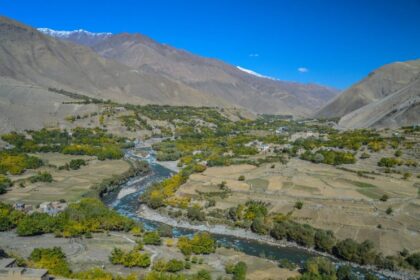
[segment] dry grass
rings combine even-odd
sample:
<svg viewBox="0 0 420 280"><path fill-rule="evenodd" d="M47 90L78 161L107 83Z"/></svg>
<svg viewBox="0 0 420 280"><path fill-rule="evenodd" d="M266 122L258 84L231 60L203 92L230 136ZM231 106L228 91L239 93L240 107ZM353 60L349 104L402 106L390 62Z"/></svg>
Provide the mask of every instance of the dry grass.
<svg viewBox="0 0 420 280"><path fill-rule="evenodd" d="M92 157L66 155L55 153L46 153L37 155L46 162L57 167L69 162L71 159L82 158L88 161L87 166L83 166L78 170L58 170L57 168L45 166L39 170L51 172L54 181L51 183L45 183L41 182L35 183L31 183L25 179L35 174L35 171L28 171L21 175L10 178L17 183L5 194L0 196L0 200L12 203L17 202L23 202L29 204L36 205L42 202L64 199L70 202L79 200L92 186L111 176L120 174L130 169L129 164L123 160L112 160L99 161ZM20 182L24 183L25 187L19 187Z"/></svg>
<svg viewBox="0 0 420 280"><path fill-rule="evenodd" d="M354 172L344 171L332 166L321 164L315 164L297 159L293 159L286 165L277 164L275 168L270 168L271 164L258 167L247 165L209 168L201 174L195 174L178 190L177 195L189 195L198 200L197 191L208 191L212 188L217 191L217 184L225 180L233 195L226 198L216 198L216 208L225 209L243 203L250 199L266 201L271 204L270 211L286 213L293 210L293 206L296 201L304 201L303 210L294 210L293 217L298 221L308 223L320 228L332 229L339 238L351 237L363 242L366 238L372 240L381 251L386 254L395 254L403 248L411 250L420 250L420 218L419 214L420 202L415 185L418 179L414 178L403 180L397 175L368 175L373 178L367 178L359 176ZM382 202L378 199L385 193L391 198L386 202ZM388 215L384 212L388 207L392 207L394 211L392 215ZM240 175L245 175L246 181L237 180ZM354 165L355 170L360 170L358 166ZM378 228L379 223L383 229Z"/></svg>

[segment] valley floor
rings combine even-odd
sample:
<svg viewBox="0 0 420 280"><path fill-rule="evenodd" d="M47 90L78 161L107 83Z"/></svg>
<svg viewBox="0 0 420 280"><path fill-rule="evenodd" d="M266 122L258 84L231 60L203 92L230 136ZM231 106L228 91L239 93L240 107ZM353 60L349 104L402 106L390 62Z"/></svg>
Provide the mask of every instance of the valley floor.
<svg viewBox="0 0 420 280"><path fill-rule="evenodd" d="M133 272L143 275L148 272L150 268L145 269L141 268L126 268L120 265L115 265L111 264L108 258L113 248L116 247L126 250L130 250L135 244L136 237L126 233L116 232L111 232L107 234L94 234L92 239L80 238L56 238L51 234L29 237L19 237L13 232L0 232L0 247L7 251L11 251L20 256L27 258L34 248L51 248L55 246L60 246L70 262L71 267L75 272L93 268L94 267L103 267L108 271L116 275L126 275ZM225 271L225 264L230 262L235 263L239 261L244 261L247 265L248 269L247 278L252 279L277 279L279 280L298 275L299 273L278 267L276 262L261 258L250 256L232 249L218 248L215 253L207 255L201 255L197 257L203 259L203 264L193 264L190 270L184 270L186 274L195 273L201 269L205 269L209 271L215 280L219 276L226 276ZM150 254L152 260L163 259L168 260L173 258L183 260L184 256L176 246L160 245L162 246L145 246L144 250Z"/></svg>
<svg viewBox="0 0 420 280"><path fill-rule="evenodd" d="M376 247L386 255L398 254L402 247L414 251L420 250L420 219L418 215L420 207L420 200L417 194L416 179L408 180L402 180L393 175L373 175L368 178L360 177L355 173L338 169L333 166L312 163L298 159L291 159L286 165L276 164L273 169L271 164L266 164L259 167L248 165L237 165L225 167L212 167L201 173L191 175L187 183L181 186L177 192L177 196L187 196L204 206L205 202L198 192L205 193L217 192L219 183L225 181L231 193L228 197L214 197L217 205L206 209L207 213L216 209L227 209L252 199L266 202L270 204L269 209L273 212L287 213L293 211L292 217L301 223L308 223L315 227L334 231L335 235L340 239L351 238L361 242L367 239L373 241ZM378 199L385 193L391 198L386 203ZM298 201L303 202L302 210L294 209L294 204ZM393 213L389 215L385 213L388 207L392 207ZM237 180L240 175L246 176L244 181Z"/></svg>

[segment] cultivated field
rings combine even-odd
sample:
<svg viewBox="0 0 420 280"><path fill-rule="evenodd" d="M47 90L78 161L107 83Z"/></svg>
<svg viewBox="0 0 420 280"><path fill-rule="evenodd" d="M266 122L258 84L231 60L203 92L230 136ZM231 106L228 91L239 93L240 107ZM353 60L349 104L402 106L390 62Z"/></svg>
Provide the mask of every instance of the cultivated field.
<svg viewBox="0 0 420 280"><path fill-rule="evenodd" d="M130 164L123 160L108 160L102 161L98 160L94 157L66 155L57 153L41 153L35 155L45 161L45 166L35 171L29 170L23 174L18 176L10 176L10 179L15 182L13 187L6 193L0 196L0 201L12 203L19 202L35 205L47 201L53 201L61 199L71 202L80 199L93 185L98 184L103 180L122 173L129 170ZM31 176L35 175L39 171L48 171L53 176L53 183L43 182L32 183L27 179ZM77 170L59 170L58 167L70 162L73 159L85 159L88 164Z"/></svg>
<svg viewBox="0 0 420 280"><path fill-rule="evenodd" d="M236 165L224 167L212 167L201 173L192 175L186 184L182 185L176 194L180 196L190 196L200 203L204 204L197 192L215 192L220 191L218 186L223 180L233 193L225 198L215 196L216 206L207 208L207 212L216 208L226 209L252 199L270 202L270 212L286 213L293 211L292 217L298 222L307 223L319 228L332 230L339 239L352 238L359 241L370 240L385 254L397 254L403 247L413 251L420 251L420 201L418 193L419 179L414 176L406 180L401 179L401 174L391 174L379 173L361 177L357 173L339 169L331 165L317 164L293 158L285 165L278 164L264 164L259 167L248 165ZM348 169L357 170L372 171L377 168L375 158L365 160L359 160L355 165L345 165ZM303 207L300 211L293 207L297 201L303 201ZM390 198L385 202L379 200L385 193ZM390 206L393 210L392 214L387 214L386 210ZM242 175L246 177L244 181L237 180Z"/></svg>
<svg viewBox="0 0 420 280"><path fill-rule="evenodd" d="M135 237L129 234L117 232L94 234L92 239L80 238L55 238L49 234L31 237L19 237L13 232L0 232L0 247L7 251L11 251L20 256L27 258L34 248L51 248L55 246L60 246L66 255L73 271L77 272L95 267L104 267L104 269L115 274L126 275L133 272L143 275L151 269L135 268L126 268L120 265L112 265L109 260L109 256L114 247L129 251L135 246ZM235 263L239 261L245 262L248 268L247 279L286 279L289 277L298 275L297 272L279 268L276 263L266 259L246 255L232 249L218 248L215 254L203 255L197 257L204 260L202 264L193 264L190 270L184 270L185 274L194 273L201 269L205 269L209 271L215 280L218 276L226 276L224 268L226 263ZM152 260L164 259L166 260L173 259L184 260L184 256L175 245L167 246L165 239L162 246L145 246L144 250L150 254Z"/></svg>

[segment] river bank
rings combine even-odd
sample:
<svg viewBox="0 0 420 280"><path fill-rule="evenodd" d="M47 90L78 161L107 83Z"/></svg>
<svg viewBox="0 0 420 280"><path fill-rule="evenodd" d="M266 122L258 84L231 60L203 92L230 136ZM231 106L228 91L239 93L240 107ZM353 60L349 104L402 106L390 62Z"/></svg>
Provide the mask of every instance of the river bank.
<svg viewBox="0 0 420 280"><path fill-rule="evenodd" d="M156 161L155 152L149 147L142 146L138 147L143 152L141 156L133 151L128 151L127 155L133 159L138 160L146 160L150 165L152 171L150 175L142 178L131 178L137 183L131 184L126 184L121 188L120 194L113 200L107 203L122 214L143 223L147 230L156 230L160 223L168 224L173 227L173 232L175 236L190 235L198 231L207 231L213 234L221 245L234 248L249 255L260 256L275 260L286 259L301 265L308 259L314 256L323 256L328 257L339 265L350 264L359 275L358 279L364 279L361 275L367 272L373 272L382 279L417 279L418 275L405 271L400 271L396 272L384 270L378 270L374 267L362 266L341 261L330 255L319 252L312 249L299 246L295 243L275 240L269 236L262 236L245 229L234 228L224 225L207 225L209 224L196 225L169 217L147 207L137 199L154 183L159 182L171 176L173 172Z"/></svg>
<svg viewBox="0 0 420 280"><path fill-rule="evenodd" d="M197 231L205 231L214 234L244 239L266 244L280 248L293 248L305 251L310 254L326 257L341 265L349 265L356 269L370 271L374 271L388 278L406 280L415 279L419 279L420 274L410 271L400 271L380 270L373 266L364 266L349 262L346 262L338 259L333 255L310 248L303 247L295 243L284 240L278 240L266 235L259 235L249 230L229 227L225 225L194 225L187 221L175 219L171 217L163 215L143 204L142 204L137 211L137 215L141 218L169 225L173 227Z"/></svg>

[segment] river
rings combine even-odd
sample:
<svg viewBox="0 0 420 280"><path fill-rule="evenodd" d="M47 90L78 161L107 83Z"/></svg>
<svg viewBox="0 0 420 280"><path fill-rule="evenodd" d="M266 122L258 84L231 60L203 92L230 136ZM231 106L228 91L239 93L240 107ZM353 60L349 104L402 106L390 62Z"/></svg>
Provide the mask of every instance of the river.
<svg viewBox="0 0 420 280"><path fill-rule="evenodd" d="M161 224L154 219L148 219L147 216L140 217L137 212L142 203L138 198L155 182L159 182L166 178L172 176L174 172L161 165L156 161L155 152L149 147L143 147L137 144L136 148L126 151L125 157L134 160L146 160L149 164L151 168L151 172L147 176L132 177L129 181L122 185L118 193L115 193L104 198L104 201L108 206L113 208L121 214L143 223L145 230L154 230ZM226 247L234 248L247 254L255 256L260 256L275 260L286 259L301 265L309 258L320 255L316 252L295 246L286 246L268 242L261 242L257 240L244 238L226 234L222 234L218 233L212 233L215 239L222 245ZM193 229L182 226L175 226L172 222L174 238L184 235L192 235L200 229ZM400 274L384 274L377 271L370 270L370 272L382 279L395 279L391 276L397 276ZM354 271L358 276L359 279L363 279L362 275L369 270L356 266L354 266ZM331 259L339 265L343 263ZM397 278L404 279L410 279L402 276Z"/></svg>

